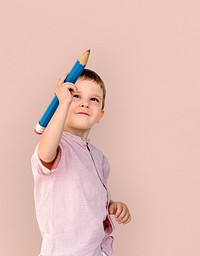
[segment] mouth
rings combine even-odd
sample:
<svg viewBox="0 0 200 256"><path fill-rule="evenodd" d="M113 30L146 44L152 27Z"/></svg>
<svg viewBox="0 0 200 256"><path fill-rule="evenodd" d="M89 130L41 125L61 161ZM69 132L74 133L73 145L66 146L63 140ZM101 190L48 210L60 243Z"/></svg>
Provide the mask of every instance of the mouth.
<svg viewBox="0 0 200 256"><path fill-rule="evenodd" d="M77 114L85 115L90 116L88 113L84 112L78 112Z"/></svg>

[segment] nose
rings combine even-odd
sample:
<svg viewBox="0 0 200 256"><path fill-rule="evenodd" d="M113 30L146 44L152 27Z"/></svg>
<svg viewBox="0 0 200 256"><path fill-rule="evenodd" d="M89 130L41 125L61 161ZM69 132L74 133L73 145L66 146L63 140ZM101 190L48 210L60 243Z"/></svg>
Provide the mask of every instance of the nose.
<svg viewBox="0 0 200 256"><path fill-rule="evenodd" d="M88 102L86 101L82 101L84 102L81 102L80 106L84 108L88 108L89 106Z"/></svg>

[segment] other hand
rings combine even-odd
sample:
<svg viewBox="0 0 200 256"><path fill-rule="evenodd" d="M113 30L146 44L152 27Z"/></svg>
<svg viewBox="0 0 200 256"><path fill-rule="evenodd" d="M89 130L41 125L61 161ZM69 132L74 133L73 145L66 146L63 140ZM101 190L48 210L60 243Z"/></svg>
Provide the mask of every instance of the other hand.
<svg viewBox="0 0 200 256"><path fill-rule="evenodd" d="M127 206L127 205L121 202L115 202L111 201L109 205L109 214L115 215L116 219L116 220L118 223L119 224L124 223L122 224L127 224L131 219L131 215Z"/></svg>

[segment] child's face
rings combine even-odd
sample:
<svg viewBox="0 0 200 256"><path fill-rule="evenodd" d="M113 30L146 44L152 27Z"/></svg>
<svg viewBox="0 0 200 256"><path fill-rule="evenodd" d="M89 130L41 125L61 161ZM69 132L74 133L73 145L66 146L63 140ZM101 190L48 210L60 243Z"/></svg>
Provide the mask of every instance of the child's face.
<svg viewBox="0 0 200 256"><path fill-rule="evenodd" d="M102 110L103 91L99 84L93 81L89 80L78 79L76 83L78 90L77 92L73 93L73 99L68 112L67 118L65 124L65 128L64 130L72 133L79 136L83 137L87 137L88 134L93 125L99 122L104 113L104 110Z"/></svg>

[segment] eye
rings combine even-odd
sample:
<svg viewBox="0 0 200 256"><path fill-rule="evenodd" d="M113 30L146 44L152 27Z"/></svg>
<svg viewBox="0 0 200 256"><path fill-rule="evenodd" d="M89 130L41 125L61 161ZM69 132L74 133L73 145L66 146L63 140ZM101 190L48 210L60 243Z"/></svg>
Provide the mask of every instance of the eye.
<svg viewBox="0 0 200 256"><path fill-rule="evenodd" d="M73 97L76 98L80 98L80 95L76 94L74 94Z"/></svg>
<svg viewBox="0 0 200 256"><path fill-rule="evenodd" d="M99 99L94 97L90 99L93 101L95 101L99 103Z"/></svg>

